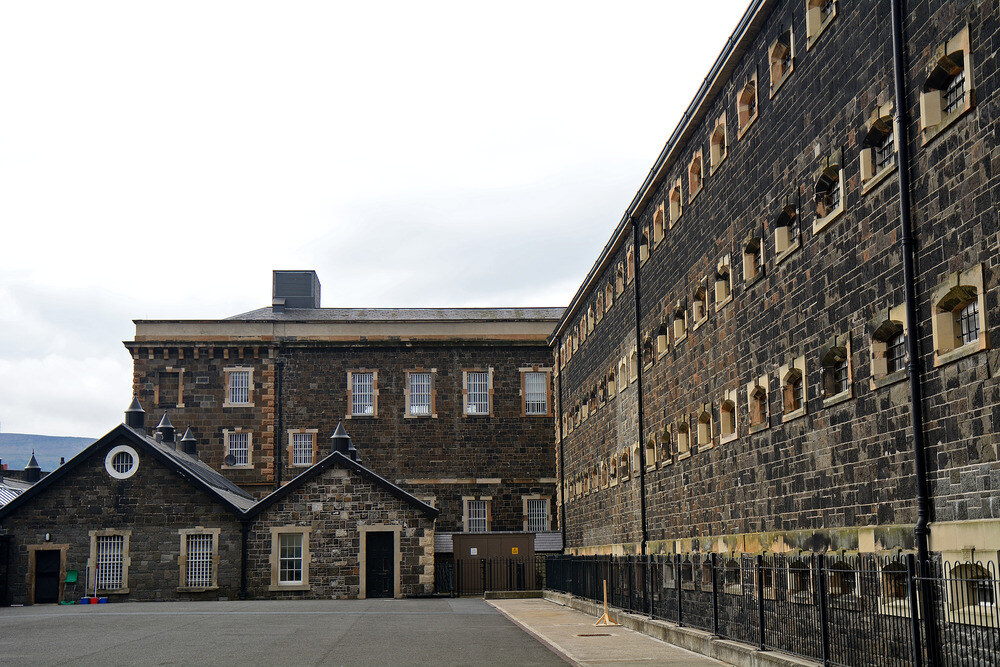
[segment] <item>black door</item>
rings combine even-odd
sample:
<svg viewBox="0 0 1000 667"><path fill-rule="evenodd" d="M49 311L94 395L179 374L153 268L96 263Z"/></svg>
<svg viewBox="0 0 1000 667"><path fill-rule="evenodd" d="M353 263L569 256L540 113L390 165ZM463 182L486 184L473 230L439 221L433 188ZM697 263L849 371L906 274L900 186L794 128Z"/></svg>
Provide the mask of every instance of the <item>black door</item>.
<svg viewBox="0 0 1000 667"><path fill-rule="evenodd" d="M55 603L59 601L60 567L60 550L45 550L35 552L36 561L35 574L35 590L34 599L35 603Z"/></svg>
<svg viewBox="0 0 1000 667"><path fill-rule="evenodd" d="M395 579L394 566L394 532L366 532L366 597L371 598L390 598L394 596L394 583Z"/></svg>

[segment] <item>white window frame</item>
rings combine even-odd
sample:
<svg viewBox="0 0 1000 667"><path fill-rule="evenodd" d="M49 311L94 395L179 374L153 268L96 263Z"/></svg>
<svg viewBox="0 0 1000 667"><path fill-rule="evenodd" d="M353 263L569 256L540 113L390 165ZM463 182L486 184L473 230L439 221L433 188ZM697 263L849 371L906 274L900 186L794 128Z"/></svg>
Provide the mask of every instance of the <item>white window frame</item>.
<svg viewBox="0 0 1000 667"><path fill-rule="evenodd" d="M253 467L253 434L250 430L238 428L223 430L224 452L224 457L232 453L232 449L231 436L246 435L247 442L246 446L247 452L245 463L234 462L231 466L223 464L221 467L225 469L244 469ZM236 458L234 453L234 459Z"/></svg>
<svg viewBox="0 0 1000 667"><path fill-rule="evenodd" d="M357 369L347 372L347 414L345 418L351 419L362 418L378 418L378 371L371 369ZM371 399L370 412L357 412L355 397L355 380L364 375L371 375Z"/></svg>
<svg viewBox="0 0 1000 667"><path fill-rule="evenodd" d="M226 380L225 394L223 407L254 407L253 382L253 367L230 367L224 369ZM234 376L242 376L245 372L248 385L245 387L246 393L246 401L238 400L234 401L234 390L244 389L233 385ZM241 396L236 396L237 399L244 398Z"/></svg>
<svg viewBox="0 0 1000 667"><path fill-rule="evenodd" d="M524 515L523 524L523 531L528 532L536 533L539 532L548 532L551 528L551 497L535 494L523 497L523 511Z"/></svg>
<svg viewBox="0 0 1000 667"><path fill-rule="evenodd" d="M96 585L97 594L104 593L124 594L129 592L128 577L130 561L129 546L131 530L121 530L107 529L89 531L90 539L90 555L88 563L89 576L88 580L91 586ZM108 582L106 572L109 567L113 573L116 569L119 576ZM108 583L115 583L120 584L115 587L101 586ZM101 548L102 544L111 547L109 551ZM118 545L112 546L116 541Z"/></svg>
<svg viewBox="0 0 1000 667"><path fill-rule="evenodd" d="M139 459L137 451L133 448L127 445L119 445L112 448L105 457L105 468L108 474L114 479L123 480L129 478L135 474L139 466ZM119 471L115 465L115 458L120 454L128 454L132 460L131 465L127 470Z"/></svg>
<svg viewBox="0 0 1000 667"><path fill-rule="evenodd" d="M317 459L317 443L318 429L290 429L288 432L288 457L289 465L294 468L303 467L308 467L314 464ZM307 444L309 453L308 461L307 463L304 458L297 456L302 453L301 448L302 444ZM297 451L297 445L300 445Z"/></svg>
<svg viewBox="0 0 1000 667"><path fill-rule="evenodd" d="M551 416L551 369L539 367L521 368L522 414L528 416ZM537 383L539 377L542 383L541 392L541 401L538 400L537 388L529 388L529 382L533 377ZM539 404L543 405L541 410L531 408Z"/></svg>
<svg viewBox="0 0 1000 667"><path fill-rule="evenodd" d="M469 417L492 416L493 412L493 368L489 367L485 369L473 369L463 370L463 415ZM484 373L486 376L486 412L481 411L477 408L473 411L472 390L470 386L470 376L473 372L479 374ZM480 401L475 405L483 405Z"/></svg>
<svg viewBox="0 0 1000 667"><path fill-rule="evenodd" d="M220 528L199 527L188 529L179 529L180 549L178 560L179 568L179 575L178 592L197 592L218 589L219 546ZM207 559L203 557L192 559L192 540L202 541L207 537L209 541L209 550ZM195 574L203 573L207 568L209 576L206 581L192 582L192 567Z"/></svg>
<svg viewBox="0 0 1000 667"><path fill-rule="evenodd" d="M406 383L404 388L405 408L404 418L436 418L436 377L437 369L415 369L405 371L405 379ZM427 405L414 403L414 381L420 376L427 375ZM419 406L422 410L415 413L414 408Z"/></svg>
<svg viewBox="0 0 1000 667"><path fill-rule="evenodd" d="M478 497L468 496L463 498L463 531L469 533L483 533L490 532L491 528L491 506L492 496L482 496Z"/></svg>
<svg viewBox="0 0 1000 667"><path fill-rule="evenodd" d="M271 528L271 552L270 556L271 574L270 591L292 590L307 591L311 588L309 581L309 571L311 562L310 543L310 535L312 528L308 526L286 525ZM281 576L281 540L283 535L299 535L301 540L301 579L282 581Z"/></svg>

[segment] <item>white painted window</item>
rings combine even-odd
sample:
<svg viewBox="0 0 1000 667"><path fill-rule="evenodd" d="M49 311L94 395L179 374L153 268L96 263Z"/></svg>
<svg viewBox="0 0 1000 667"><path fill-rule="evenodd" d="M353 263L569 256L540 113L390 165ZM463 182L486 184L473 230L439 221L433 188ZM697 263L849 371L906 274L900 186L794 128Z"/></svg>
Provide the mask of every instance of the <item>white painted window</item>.
<svg viewBox="0 0 1000 667"><path fill-rule="evenodd" d="M232 466L245 466L249 465L249 448L250 434L247 432L229 432L227 435L227 451L233 458Z"/></svg>
<svg viewBox="0 0 1000 667"><path fill-rule="evenodd" d="M119 535L96 536L96 584L98 589L110 590L122 588L124 579L124 535Z"/></svg>
<svg viewBox="0 0 1000 667"><path fill-rule="evenodd" d="M228 388L228 403L233 404L246 404L250 403L250 370L232 370L228 372L229 385Z"/></svg>
<svg viewBox="0 0 1000 667"><path fill-rule="evenodd" d="M214 585L213 570L214 538L211 533L205 534L186 534L186 545L187 567L185 581L187 587L199 587L206 588Z"/></svg>
<svg viewBox="0 0 1000 667"><path fill-rule="evenodd" d="M352 392L351 399L353 416L374 416L374 373L370 372L354 372L352 375Z"/></svg>
<svg viewBox="0 0 1000 667"><path fill-rule="evenodd" d="M527 505L528 525L527 530L530 532L540 532L548 530L548 523L547 519L548 507L548 499L527 499Z"/></svg>
<svg viewBox="0 0 1000 667"><path fill-rule="evenodd" d="M489 374L485 371L471 371L467 373L468 393L467 414L474 415L485 415L489 414Z"/></svg>
<svg viewBox="0 0 1000 667"><path fill-rule="evenodd" d="M292 436L292 466L308 466L313 464L314 448L314 434L308 433L294 433Z"/></svg>
<svg viewBox="0 0 1000 667"><path fill-rule="evenodd" d="M421 372L413 372L408 374L409 378L409 414L421 416L431 414L431 373Z"/></svg>
<svg viewBox="0 0 1000 667"><path fill-rule="evenodd" d="M468 520L469 532L486 532L488 529L488 514L489 500L468 500Z"/></svg>
<svg viewBox="0 0 1000 667"><path fill-rule="evenodd" d="M525 413L531 415L544 415L548 413L547 396L548 392L547 381L547 373L543 372L526 372L524 376L525 398Z"/></svg>
<svg viewBox="0 0 1000 667"><path fill-rule="evenodd" d="M278 536L279 542L278 565L278 584L301 584L303 580L303 533L280 533Z"/></svg>

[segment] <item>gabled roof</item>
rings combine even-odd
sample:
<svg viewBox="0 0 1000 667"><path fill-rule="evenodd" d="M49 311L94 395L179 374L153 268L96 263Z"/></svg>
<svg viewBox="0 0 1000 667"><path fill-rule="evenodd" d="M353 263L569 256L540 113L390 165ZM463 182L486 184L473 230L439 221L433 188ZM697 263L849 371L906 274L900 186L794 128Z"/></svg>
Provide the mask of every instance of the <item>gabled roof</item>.
<svg viewBox="0 0 1000 667"><path fill-rule="evenodd" d="M439 510L417 498L391 482L339 452L333 452L315 464L281 487L262 499L246 512L246 517L255 517L288 495L305 483L315 478L333 466L338 466L361 476L384 490L391 495L407 503L431 519L436 519L439 514Z"/></svg>
<svg viewBox="0 0 1000 667"><path fill-rule="evenodd" d="M0 508L0 519L4 518L19 507L44 491L49 486L70 473L104 446L122 440L157 459L160 463L172 469L194 486L219 499L227 509L238 516L254 505L254 499L248 494L205 463L122 423L121 424L26 490L8 504Z"/></svg>

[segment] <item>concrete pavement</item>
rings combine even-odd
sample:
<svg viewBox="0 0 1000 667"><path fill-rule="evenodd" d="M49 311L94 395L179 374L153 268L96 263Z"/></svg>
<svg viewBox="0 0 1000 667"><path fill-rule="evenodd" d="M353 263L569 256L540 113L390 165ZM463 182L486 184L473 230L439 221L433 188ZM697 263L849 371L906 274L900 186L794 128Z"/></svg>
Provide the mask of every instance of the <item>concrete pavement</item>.
<svg viewBox="0 0 1000 667"><path fill-rule="evenodd" d="M594 627L595 617L549 601L537 599L491 600L487 602L528 632L573 663L580 665L651 665L716 666L726 664L620 626Z"/></svg>

